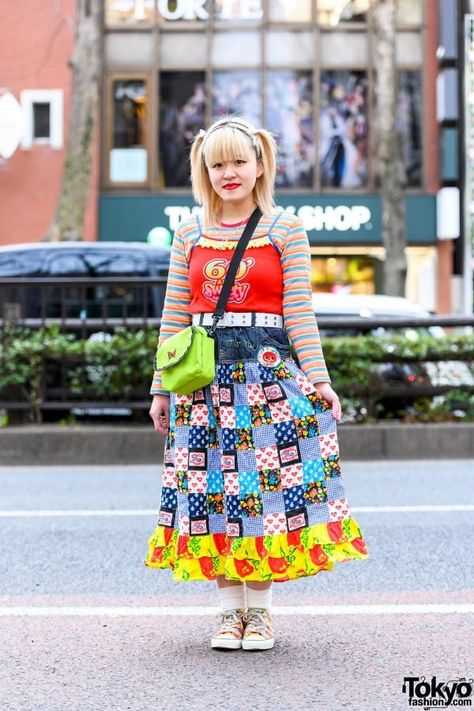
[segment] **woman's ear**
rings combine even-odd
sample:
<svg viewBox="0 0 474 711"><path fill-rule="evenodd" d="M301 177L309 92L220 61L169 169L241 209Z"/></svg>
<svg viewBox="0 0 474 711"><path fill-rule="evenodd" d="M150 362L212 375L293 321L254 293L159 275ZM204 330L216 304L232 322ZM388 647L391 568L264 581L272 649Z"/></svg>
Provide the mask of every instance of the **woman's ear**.
<svg viewBox="0 0 474 711"><path fill-rule="evenodd" d="M263 162L261 158L259 159L257 159L257 169L256 174L257 178L261 177L264 171Z"/></svg>

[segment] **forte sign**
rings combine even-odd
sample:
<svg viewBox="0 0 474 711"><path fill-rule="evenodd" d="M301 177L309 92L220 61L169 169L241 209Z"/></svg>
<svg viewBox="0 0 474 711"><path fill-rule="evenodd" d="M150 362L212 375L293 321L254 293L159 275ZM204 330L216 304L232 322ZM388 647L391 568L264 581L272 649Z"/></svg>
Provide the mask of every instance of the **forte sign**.
<svg viewBox="0 0 474 711"><path fill-rule="evenodd" d="M157 5L158 12L162 19L169 22L178 21L207 21L210 16L210 0L158 0ZM218 11L217 20L257 20L262 18L263 12L260 0L222 0L216 10ZM126 13L136 21L142 21L147 19L150 12L154 12L155 0L109 0L109 10L117 14Z"/></svg>

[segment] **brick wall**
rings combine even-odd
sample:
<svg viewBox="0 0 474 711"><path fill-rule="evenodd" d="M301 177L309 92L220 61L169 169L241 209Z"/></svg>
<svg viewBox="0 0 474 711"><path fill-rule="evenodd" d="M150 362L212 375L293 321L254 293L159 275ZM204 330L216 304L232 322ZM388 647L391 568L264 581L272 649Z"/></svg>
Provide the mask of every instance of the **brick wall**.
<svg viewBox="0 0 474 711"><path fill-rule="evenodd" d="M52 3L41 0L31 0L21 3L5 0L1 4L0 42L2 57L0 69L0 87L10 90L19 101L21 90L63 89L64 112L63 123L65 147L70 112L71 74L68 61L72 51L74 0L58 0ZM11 158L0 165L0 244L20 243L40 240L47 230L54 215L60 185L65 149L56 150L47 145L35 145L29 150L18 148ZM88 240L96 240L97 182L97 146L86 217L84 238Z"/></svg>

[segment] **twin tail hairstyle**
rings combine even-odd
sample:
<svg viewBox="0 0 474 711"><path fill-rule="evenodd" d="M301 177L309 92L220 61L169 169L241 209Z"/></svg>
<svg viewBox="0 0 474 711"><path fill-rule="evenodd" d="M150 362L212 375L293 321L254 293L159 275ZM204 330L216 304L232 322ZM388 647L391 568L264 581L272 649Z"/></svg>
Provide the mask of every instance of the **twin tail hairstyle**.
<svg viewBox="0 0 474 711"><path fill-rule="evenodd" d="M261 161L263 172L257 179L253 192L254 199L263 215L271 215L274 211L274 187L276 171L276 159L277 149L275 140L268 130L255 128L250 122L236 115L229 115L215 122L207 131L201 130L195 137L192 144L190 156L192 189L194 198L204 209L204 224L208 226L218 226L221 218L222 201L213 188L208 173L208 168L216 163L248 157L253 151L257 161Z"/></svg>

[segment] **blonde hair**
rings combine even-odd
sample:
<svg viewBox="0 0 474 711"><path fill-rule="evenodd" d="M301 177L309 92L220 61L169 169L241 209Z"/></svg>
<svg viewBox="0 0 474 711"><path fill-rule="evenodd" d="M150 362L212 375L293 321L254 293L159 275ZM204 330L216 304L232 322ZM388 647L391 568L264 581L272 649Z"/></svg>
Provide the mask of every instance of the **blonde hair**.
<svg viewBox="0 0 474 711"><path fill-rule="evenodd" d="M207 131L201 130L194 139L190 153L192 189L195 201L204 207L204 223L208 226L217 226L221 217L222 201L213 188L208 173L208 166L247 155L254 149L257 161L261 161L263 172L257 179L252 194L263 215L272 213L274 209L274 187L276 171L276 143L271 133L264 129L256 129L251 123L238 116L230 115L216 121Z"/></svg>

